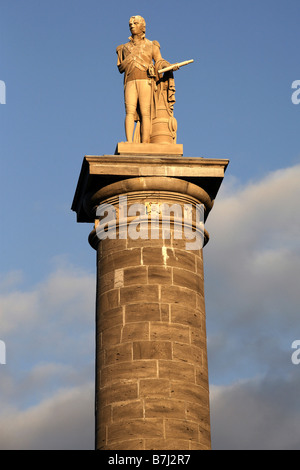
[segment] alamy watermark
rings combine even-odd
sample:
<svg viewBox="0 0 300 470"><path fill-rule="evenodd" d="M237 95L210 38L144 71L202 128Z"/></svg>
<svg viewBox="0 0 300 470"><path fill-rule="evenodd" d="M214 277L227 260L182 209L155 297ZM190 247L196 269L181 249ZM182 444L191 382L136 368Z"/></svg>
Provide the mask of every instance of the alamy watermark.
<svg viewBox="0 0 300 470"><path fill-rule="evenodd" d="M4 81L0 80L0 104L6 104L6 85Z"/></svg>
<svg viewBox="0 0 300 470"><path fill-rule="evenodd" d="M294 80L291 86L292 89L296 89L295 90L292 94L291 99L293 104L298 105L296 104L300 104L300 80Z"/></svg>
<svg viewBox="0 0 300 470"><path fill-rule="evenodd" d="M174 239L186 239L185 246L187 250L197 250L202 248L204 243L204 204L170 204L158 202L141 204L143 203L138 203L128 204L127 196L119 196L118 206L107 203L101 204L97 207L96 216L99 221L96 227L96 234L100 240L109 239L125 239L129 238L133 240L142 239L170 239L172 230Z"/></svg>
<svg viewBox="0 0 300 470"><path fill-rule="evenodd" d="M0 340L0 365L2 364L6 364L6 346L4 341Z"/></svg>
<svg viewBox="0 0 300 470"><path fill-rule="evenodd" d="M291 360L294 365L299 365L300 363L300 340L294 340L291 346L292 349L294 349L296 350L292 353Z"/></svg>

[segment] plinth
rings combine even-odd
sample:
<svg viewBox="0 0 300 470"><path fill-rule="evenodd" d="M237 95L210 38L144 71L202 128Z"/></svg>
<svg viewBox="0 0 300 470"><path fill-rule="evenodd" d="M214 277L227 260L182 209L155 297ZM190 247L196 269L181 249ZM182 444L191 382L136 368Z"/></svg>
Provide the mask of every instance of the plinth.
<svg viewBox="0 0 300 470"><path fill-rule="evenodd" d="M199 222L205 222L223 179L229 160L183 157L177 154L178 148L168 156L166 147L161 146L165 152L145 154L135 146L135 154L124 143L118 147L124 154L88 156L84 158L72 208L77 214L77 221L95 223L88 240L97 253L96 344L96 381L95 394L96 450L177 450L210 449L209 393L205 317L204 285L202 247L207 243L209 236ZM191 233L202 243L191 243ZM202 219L196 217L201 213Z"/></svg>

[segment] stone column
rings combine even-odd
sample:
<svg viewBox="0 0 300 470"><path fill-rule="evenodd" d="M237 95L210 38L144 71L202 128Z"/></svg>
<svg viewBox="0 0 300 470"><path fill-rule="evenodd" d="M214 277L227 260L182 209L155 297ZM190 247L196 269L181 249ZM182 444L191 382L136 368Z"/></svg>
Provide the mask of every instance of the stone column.
<svg viewBox="0 0 300 470"><path fill-rule="evenodd" d="M170 238L165 238L168 227L162 227L163 218L159 210L164 204L182 209L182 218L185 206L195 208L203 204L205 221L224 175L228 160L189 159L163 156L116 156L85 157L73 204L79 221L86 222L95 220L95 227L88 239L97 252L96 350L96 449L103 450L176 450L210 449L209 391L207 357L202 246L188 250L185 234L179 239L180 214L171 213ZM100 240L98 230L97 207L107 203L116 210L115 237ZM144 238L129 237L128 228L136 220L130 211L131 205L139 203L146 208L144 220ZM154 209L160 230L155 239L151 238L151 217ZM126 227L119 212L121 200L126 202ZM209 240L206 231L203 235L204 244ZM195 215L191 226L196 229Z"/></svg>

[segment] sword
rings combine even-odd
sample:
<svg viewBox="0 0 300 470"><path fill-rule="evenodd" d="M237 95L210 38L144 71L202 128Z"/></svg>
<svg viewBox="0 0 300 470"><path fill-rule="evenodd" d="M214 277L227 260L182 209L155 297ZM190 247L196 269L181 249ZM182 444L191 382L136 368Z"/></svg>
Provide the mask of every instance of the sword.
<svg viewBox="0 0 300 470"><path fill-rule="evenodd" d="M178 67L179 68L183 66L187 65L195 61L192 59L190 60L189 60L178 63L173 64L162 69L158 70L159 75L160 74L173 70L173 69Z"/></svg>

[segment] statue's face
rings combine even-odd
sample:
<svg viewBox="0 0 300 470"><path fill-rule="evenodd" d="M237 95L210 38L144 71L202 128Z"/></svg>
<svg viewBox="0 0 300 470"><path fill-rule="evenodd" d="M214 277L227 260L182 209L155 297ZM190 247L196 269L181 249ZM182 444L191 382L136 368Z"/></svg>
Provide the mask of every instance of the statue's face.
<svg viewBox="0 0 300 470"><path fill-rule="evenodd" d="M129 21L129 25L130 31L132 35L136 35L142 33L144 29L144 25L142 19L141 19L138 17L131 17Z"/></svg>

